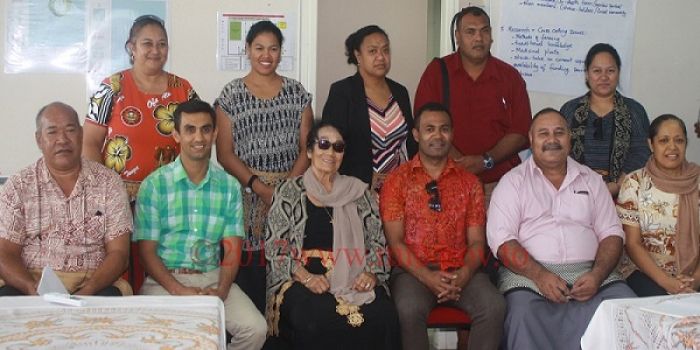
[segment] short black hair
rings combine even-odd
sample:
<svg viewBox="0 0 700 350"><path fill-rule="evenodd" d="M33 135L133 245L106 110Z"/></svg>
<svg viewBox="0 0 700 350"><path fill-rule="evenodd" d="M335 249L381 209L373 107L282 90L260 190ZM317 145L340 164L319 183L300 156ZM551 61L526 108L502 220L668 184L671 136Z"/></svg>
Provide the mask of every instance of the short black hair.
<svg viewBox="0 0 700 350"><path fill-rule="evenodd" d="M427 111L440 112L444 112L449 118L451 124L453 123L451 114L449 110L446 106L441 103L435 102L427 102L419 108L417 112L415 113L414 126L415 129L419 129L421 116Z"/></svg>
<svg viewBox="0 0 700 350"><path fill-rule="evenodd" d="M454 17L454 22L457 27L461 24L461 20L464 15L469 15L477 17L485 16L489 25L490 25L490 18L488 14L480 7L476 6L470 6L461 9Z"/></svg>
<svg viewBox="0 0 700 350"><path fill-rule="evenodd" d="M369 25L359 29L355 32L349 35L345 41L345 47L346 51L345 54L347 57L347 63L357 65L358 63L357 59L354 53L356 50L359 51L364 38L372 34L378 33L383 35L388 39L389 38L386 32L380 27L376 25Z"/></svg>
<svg viewBox="0 0 700 350"><path fill-rule="evenodd" d="M461 24L462 17L468 14L477 17L485 16L488 24L490 27L490 18L488 14L481 8L477 6L471 6L463 8L458 12L454 15L450 27L450 35L452 47L453 52L456 48L455 39L455 33L457 29L458 31Z"/></svg>
<svg viewBox="0 0 700 350"><path fill-rule="evenodd" d="M687 141L687 130L684 121L680 118L672 114L662 114L653 120L649 128L649 134L648 136L649 140L653 140L656 135L658 134L660 127L664 122L669 121L676 121L680 125L686 139Z"/></svg>
<svg viewBox="0 0 700 350"><path fill-rule="evenodd" d="M252 43L257 36L263 33L272 33L276 38L280 47L282 46L284 39L283 35L280 29L272 22L268 20L265 20L257 22L250 27L246 36L246 42L248 45L252 45Z"/></svg>
<svg viewBox="0 0 700 350"><path fill-rule="evenodd" d="M532 122L533 121L540 116L547 113L555 113L561 115L563 118L563 114L558 110L554 108L550 107L546 107L536 113L532 118Z"/></svg>
<svg viewBox="0 0 700 350"><path fill-rule="evenodd" d="M597 54L602 53L608 53L612 56L616 63L618 69L622 68L621 67L621 59L616 49L612 45L605 43L597 43L590 48L586 56L585 61L585 69L588 70L593 60Z"/></svg>
<svg viewBox="0 0 700 350"><path fill-rule="evenodd" d="M142 28L148 25L154 25L160 28L163 32L167 41L168 37L167 32L165 28L164 21L159 17L155 15L148 14L137 17L134 21L130 29L128 38L124 45L124 47L129 57L130 64L134 64L132 53L128 46L135 38L138 34Z"/></svg>
<svg viewBox="0 0 700 350"><path fill-rule="evenodd" d="M216 114L214 110L210 104L204 101L197 99L193 99L182 103L178 105L173 114L174 120L175 130L180 131L180 126L182 117L182 113L192 114L195 113L206 113L210 115L212 122L214 128L216 128Z"/></svg>
<svg viewBox="0 0 700 350"><path fill-rule="evenodd" d="M314 124L307 135L306 146L308 151L310 151L319 138L318 134L320 129L327 127L330 127L337 131L341 136L344 141L345 137L343 130L337 126L327 121L322 120Z"/></svg>
<svg viewBox="0 0 700 350"><path fill-rule="evenodd" d="M35 118L36 130L38 132L41 130L42 122L44 116L44 112L51 107L61 108L68 112L77 125L81 125L77 111L71 106L67 104L60 101L54 101L42 107L38 112Z"/></svg>
<svg viewBox="0 0 700 350"><path fill-rule="evenodd" d="M565 116L558 110L554 108L550 107L545 107L536 113L532 118L532 120L530 124L530 130L532 130L532 126L534 125L534 121L539 117L545 114L552 113L554 113L560 116L565 122L566 129L570 129L570 128L567 121Z"/></svg>
<svg viewBox="0 0 700 350"><path fill-rule="evenodd" d="M622 69L621 68L621 59L616 49L612 45L605 43L597 43L590 48L586 56L585 61L585 71L589 71L588 70L591 64L596 55L600 53L608 53L612 56L616 63L618 70ZM590 85L587 80L585 82L586 86L590 89Z"/></svg>

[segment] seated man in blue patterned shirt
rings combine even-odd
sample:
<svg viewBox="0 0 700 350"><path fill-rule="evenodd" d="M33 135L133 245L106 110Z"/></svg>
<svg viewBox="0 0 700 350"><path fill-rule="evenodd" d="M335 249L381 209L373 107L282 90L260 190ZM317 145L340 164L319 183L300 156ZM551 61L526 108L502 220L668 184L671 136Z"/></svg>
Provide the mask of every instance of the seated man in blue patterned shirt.
<svg viewBox="0 0 700 350"><path fill-rule="evenodd" d="M210 163L211 148L217 134L215 112L207 102L194 100L179 105L174 114L175 129L172 135L180 145L181 153L175 161L156 170L143 181L137 197L134 240L138 241L142 261L149 276L141 289L141 294L156 295L216 295L224 301L226 329L233 337L227 349L260 349L265 341L267 330L266 321L243 291L234 282L240 261L242 229L242 208L239 182L224 171ZM219 265L221 245L224 250L224 261Z"/></svg>

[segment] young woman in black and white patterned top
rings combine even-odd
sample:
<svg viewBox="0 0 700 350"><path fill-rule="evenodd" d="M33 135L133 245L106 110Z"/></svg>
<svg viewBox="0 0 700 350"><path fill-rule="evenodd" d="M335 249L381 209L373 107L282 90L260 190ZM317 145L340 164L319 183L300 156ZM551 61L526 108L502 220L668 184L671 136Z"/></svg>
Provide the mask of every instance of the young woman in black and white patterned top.
<svg viewBox="0 0 700 350"><path fill-rule="evenodd" d="M281 31L271 21L261 21L251 26L246 38L246 50L250 63L250 72L243 78L235 79L226 85L215 102L217 115L218 134L216 144L218 161L227 171L238 179L244 188L243 197L245 238L243 244L243 254L236 282L263 312L265 304L265 274L264 257L259 254L263 246L265 220L275 185L290 177L301 175L309 167L306 155L306 136L313 123L313 113L311 107L312 97L299 82L280 75L275 71L281 59L283 37Z"/></svg>

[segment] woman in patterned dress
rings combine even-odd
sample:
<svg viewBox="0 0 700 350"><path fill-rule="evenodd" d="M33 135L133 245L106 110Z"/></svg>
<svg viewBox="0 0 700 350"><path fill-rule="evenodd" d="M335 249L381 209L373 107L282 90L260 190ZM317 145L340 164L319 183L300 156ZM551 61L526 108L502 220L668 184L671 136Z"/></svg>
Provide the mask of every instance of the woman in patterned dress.
<svg viewBox="0 0 700 350"><path fill-rule="evenodd" d="M385 176L416 153L417 144L410 134L413 127L413 118L409 96L406 87L386 77L391 67L390 41L384 30L374 24L362 28L349 36L345 41L347 62L357 66L357 73L332 84L323 112L323 120L333 124L346 134L347 148L343 163L340 168L341 174L354 176L371 185L378 192Z"/></svg>
<svg viewBox="0 0 700 350"><path fill-rule="evenodd" d="M648 142L653 154L644 167L631 173L624 180L617 202L618 214L622 221L626 237L625 243L626 253L622 260L621 269L630 287L640 296L646 296L696 292L700 287L700 225L699 190L700 167L686 160L687 134L684 122L678 117L667 114L659 117L651 123Z"/></svg>
<svg viewBox="0 0 700 350"><path fill-rule="evenodd" d="M224 169L237 178L244 188L243 195L245 238L243 242L243 252L236 282L263 313L265 306L265 260L263 256L265 219L271 202L274 186L288 178L300 175L307 169L309 160L304 155L306 151L306 136L313 122L313 115L311 107L311 96L298 81L279 75L276 70L281 58L283 37L279 28L270 21L260 21L251 26L246 37L246 50L250 63L250 71L245 77L233 80L225 86L216 102L218 133L216 144L217 158Z"/></svg>
<svg viewBox="0 0 700 350"><path fill-rule="evenodd" d="M106 78L91 97L83 133L83 153L85 157L101 163L119 173L125 184L133 206L141 181L157 168L174 160L179 153L178 145L171 136L174 127L173 112L179 104L198 97L188 81L168 72L163 69L168 57L168 39L163 20L153 15L145 15L139 17L133 22L125 48L130 57L132 68L118 72Z"/></svg>

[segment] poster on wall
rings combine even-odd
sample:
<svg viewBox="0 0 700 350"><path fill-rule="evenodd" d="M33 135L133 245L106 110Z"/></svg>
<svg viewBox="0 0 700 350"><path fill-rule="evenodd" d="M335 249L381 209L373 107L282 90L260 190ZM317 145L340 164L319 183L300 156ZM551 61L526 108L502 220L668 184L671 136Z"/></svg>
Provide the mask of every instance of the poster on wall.
<svg viewBox="0 0 700 350"><path fill-rule="evenodd" d="M125 49L125 45L128 38L130 29L136 18L143 15L152 15L163 20L167 31L169 27L167 16L167 0L120 0L116 1L104 0L88 0L86 10L87 29L86 38L88 52L86 78L88 94L96 91L101 81L112 73L126 69L131 66L128 54Z"/></svg>
<svg viewBox="0 0 700 350"><path fill-rule="evenodd" d="M11 0L7 3L5 24L6 26L4 66L4 73L45 72L72 73L84 73L87 59L87 47L85 41L85 1L77 0Z"/></svg>
<svg viewBox="0 0 700 350"><path fill-rule="evenodd" d="M263 20L268 20L274 23L281 30L284 40L282 47L281 60L278 67L278 71L293 71L297 60L295 59L297 42L296 33L296 19L291 16L283 14L249 14L223 13L219 12L218 17L217 62L218 71L248 71L250 68L250 63L245 51L246 41L246 36L251 26L257 22Z"/></svg>
<svg viewBox="0 0 700 350"><path fill-rule="evenodd" d="M141 15L150 14L165 20L167 29L167 0L158 0L9 0L6 13L6 30L4 68L4 73L77 73L86 74L88 93L96 90L99 82L111 73L128 68L130 64L128 55L125 51L124 46L134 19Z"/></svg>
<svg viewBox="0 0 700 350"><path fill-rule="evenodd" d="M513 65L521 74L527 83L528 90L571 96L581 95L587 91L585 84L584 63L585 57L590 47L597 43L608 43L615 47L621 57L620 89L623 93L629 90L635 26L636 0L519 0L515 1L501 1L500 20L497 30L499 37L495 55Z"/></svg>

